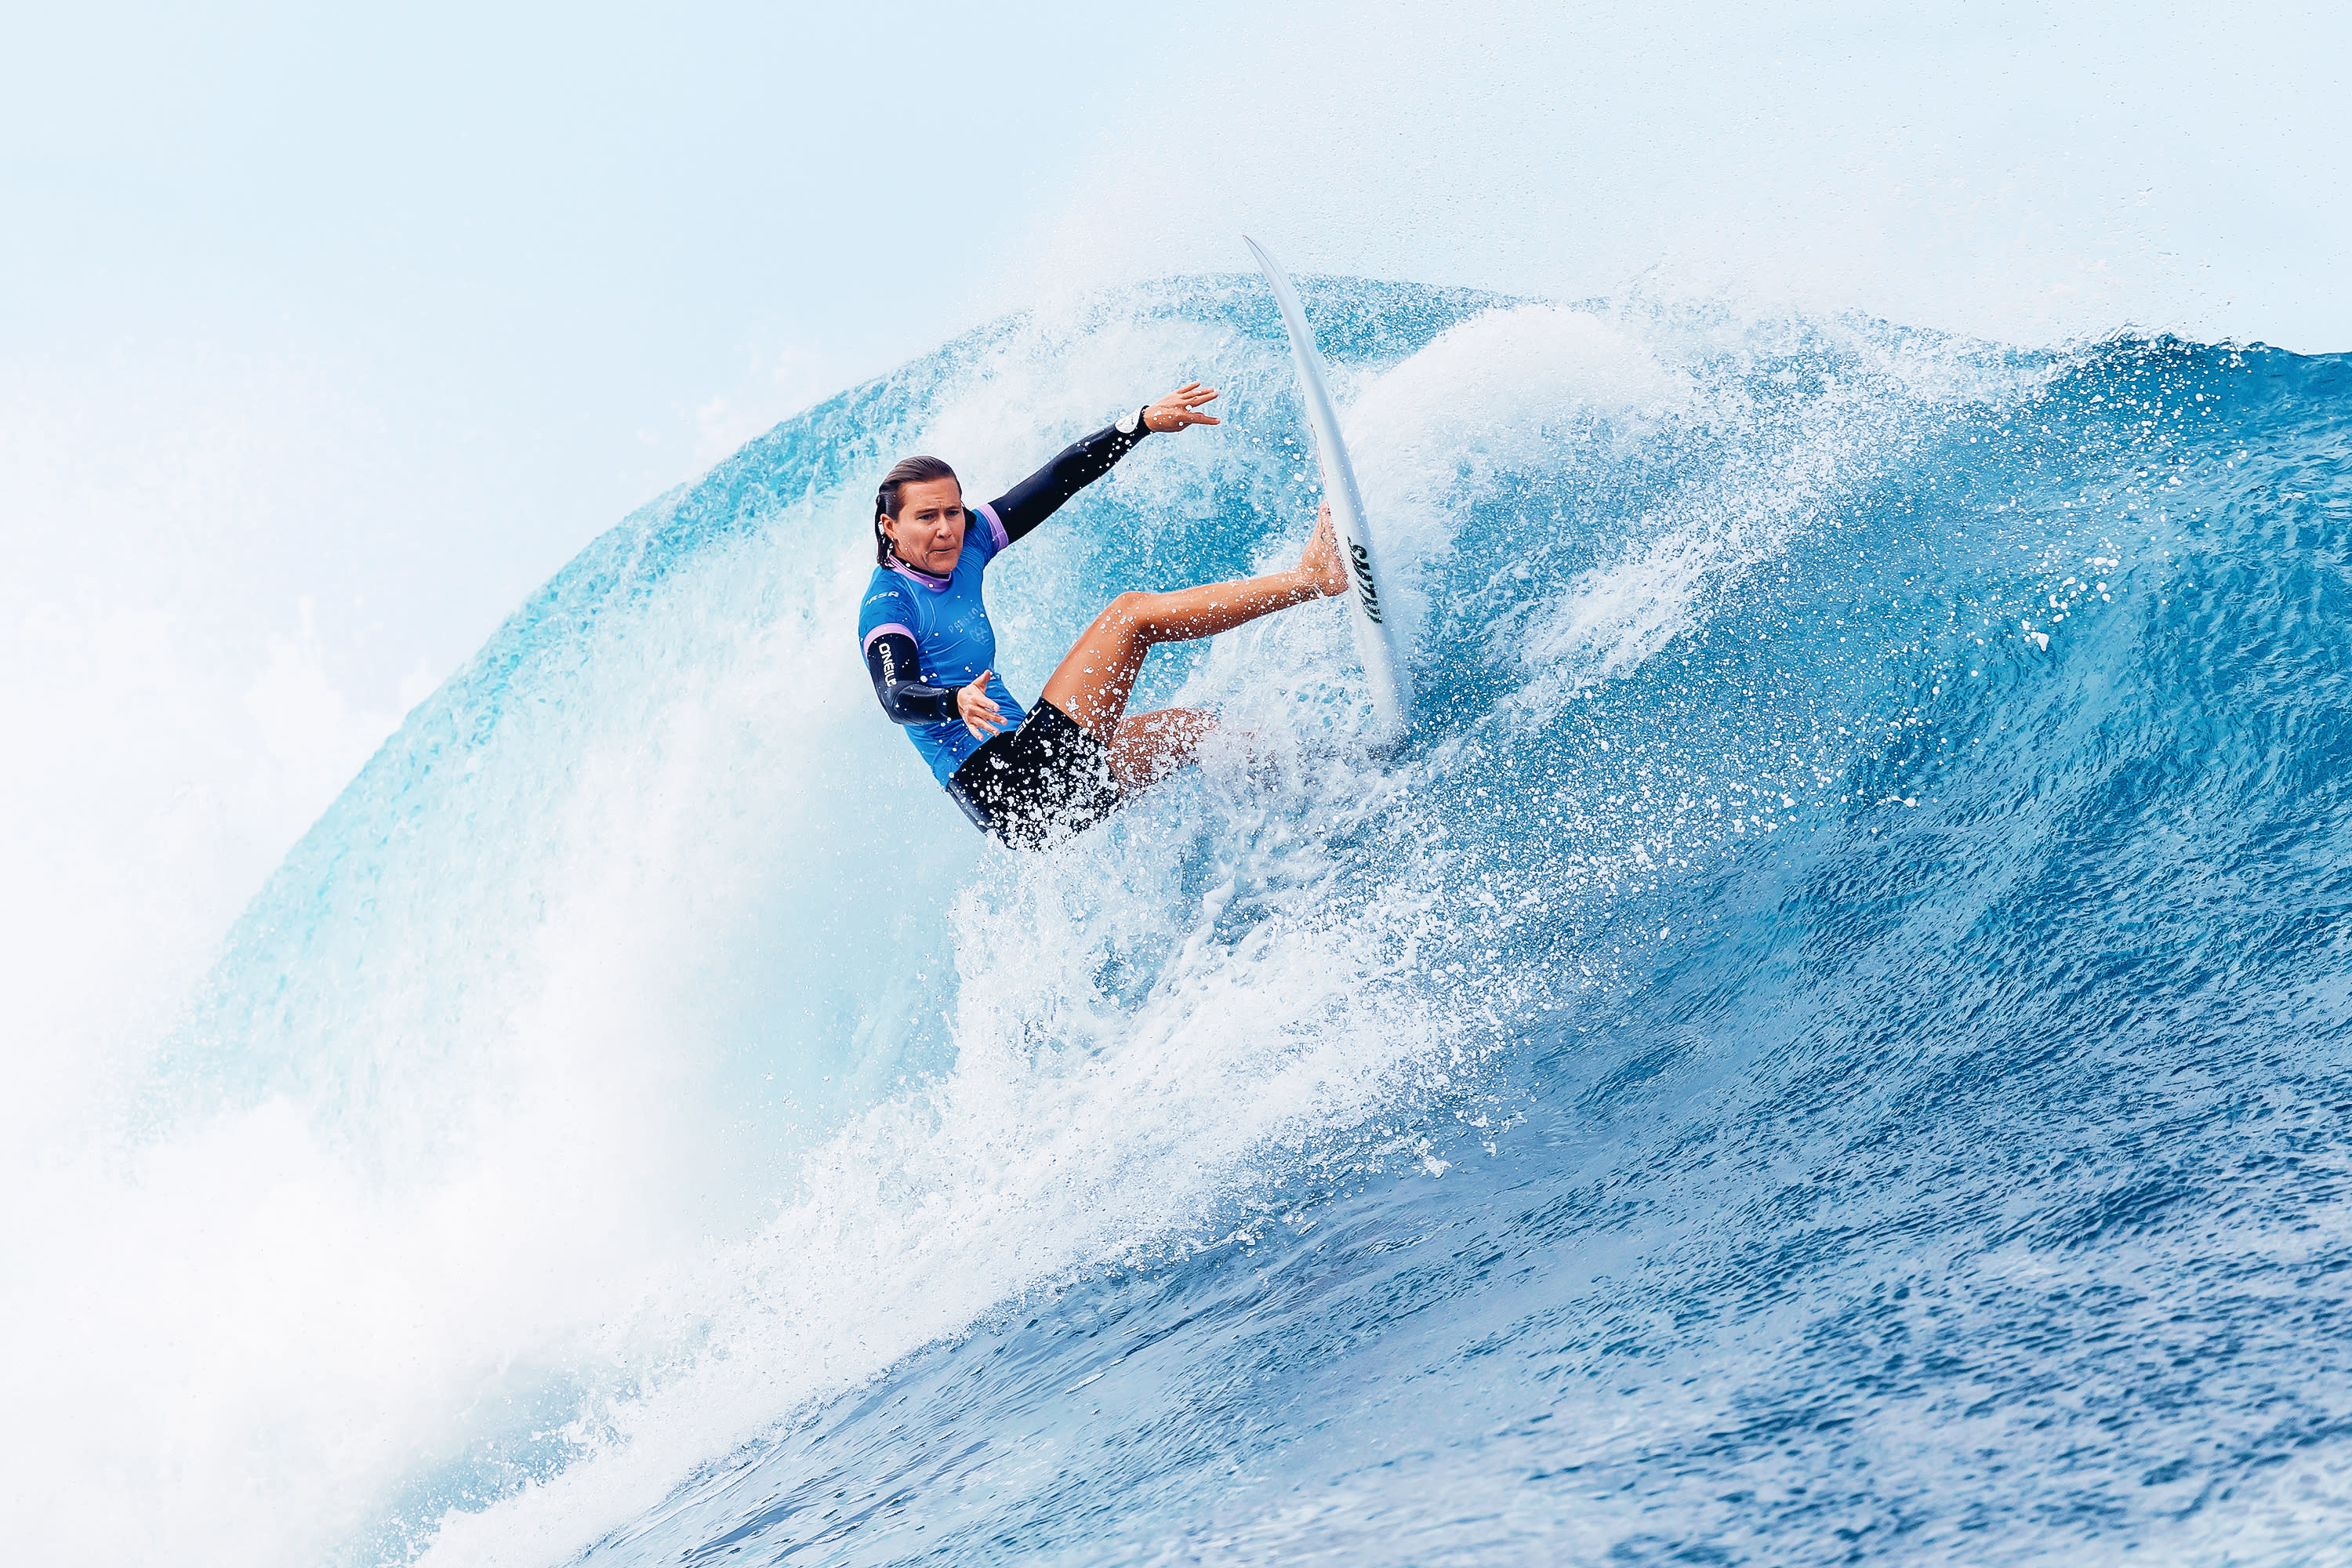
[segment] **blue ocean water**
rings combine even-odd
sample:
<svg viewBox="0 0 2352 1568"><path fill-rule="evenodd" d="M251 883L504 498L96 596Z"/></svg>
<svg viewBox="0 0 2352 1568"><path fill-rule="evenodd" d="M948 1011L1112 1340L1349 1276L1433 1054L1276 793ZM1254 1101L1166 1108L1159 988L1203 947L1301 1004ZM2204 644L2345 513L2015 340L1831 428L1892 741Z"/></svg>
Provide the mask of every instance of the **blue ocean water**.
<svg viewBox="0 0 2352 1568"><path fill-rule="evenodd" d="M2156 337L2029 353L1862 321L1779 320L1643 299L1561 306L1399 284L1307 280L1384 555L1401 580L1423 722L1404 750L1373 755L1339 606L1314 605L1157 659L1137 700L1210 703L1243 740L1062 853L1018 858L978 840L871 704L852 637L873 476L907 450L939 450L987 494L1111 412L1196 374L1225 388L1223 428L1152 440L991 575L1008 679L1026 697L1110 594L1235 574L1297 552L1314 510L1313 464L1273 305L1253 280L1208 279L1000 323L794 418L585 550L387 744L255 902L142 1104L152 1139L265 1112L299 1121L399 1265L360 1292L447 1327L399 1344L419 1368L318 1545L335 1561L450 1563L2333 1563L2352 1528L2352 836L2342 770L2352 751L2352 363Z"/></svg>

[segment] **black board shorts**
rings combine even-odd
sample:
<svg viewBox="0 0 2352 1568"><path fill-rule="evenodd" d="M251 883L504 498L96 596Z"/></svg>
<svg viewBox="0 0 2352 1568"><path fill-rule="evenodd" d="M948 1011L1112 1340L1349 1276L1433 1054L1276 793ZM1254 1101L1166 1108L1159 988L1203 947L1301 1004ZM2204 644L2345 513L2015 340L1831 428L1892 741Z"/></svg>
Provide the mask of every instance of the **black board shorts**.
<svg viewBox="0 0 2352 1568"><path fill-rule="evenodd" d="M1014 848L1035 849L1098 824L1117 810L1121 798L1102 742L1056 707L1041 700L1016 729L992 736L961 763L949 781L949 792L977 825Z"/></svg>

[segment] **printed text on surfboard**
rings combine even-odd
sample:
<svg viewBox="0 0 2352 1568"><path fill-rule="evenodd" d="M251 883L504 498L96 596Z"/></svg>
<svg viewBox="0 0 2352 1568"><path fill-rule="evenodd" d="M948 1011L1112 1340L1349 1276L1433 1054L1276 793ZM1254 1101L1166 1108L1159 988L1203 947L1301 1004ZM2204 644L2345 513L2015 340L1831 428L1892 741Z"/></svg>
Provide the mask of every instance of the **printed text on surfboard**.
<svg viewBox="0 0 2352 1568"><path fill-rule="evenodd" d="M1382 623L1378 591L1370 568L1368 552L1362 545L1350 543L1350 551L1359 588L1360 602L1367 616L1375 624Z"/></svg>

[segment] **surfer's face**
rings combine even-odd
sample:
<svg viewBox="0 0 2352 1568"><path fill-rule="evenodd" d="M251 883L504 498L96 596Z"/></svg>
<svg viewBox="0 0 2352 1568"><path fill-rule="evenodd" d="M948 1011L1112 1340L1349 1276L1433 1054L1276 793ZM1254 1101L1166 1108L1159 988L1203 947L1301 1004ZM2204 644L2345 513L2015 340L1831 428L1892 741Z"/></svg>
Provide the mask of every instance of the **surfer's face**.
<svg viewBox="0 0 2352 1568"><path fill-rule="evenodd" d="M900 511L897 519L884 519L884 530L899 559L918 570L938 576L951 574L960 557L968 517L961 504L960 484L954 478L905 483L900 489Z"/></svg>

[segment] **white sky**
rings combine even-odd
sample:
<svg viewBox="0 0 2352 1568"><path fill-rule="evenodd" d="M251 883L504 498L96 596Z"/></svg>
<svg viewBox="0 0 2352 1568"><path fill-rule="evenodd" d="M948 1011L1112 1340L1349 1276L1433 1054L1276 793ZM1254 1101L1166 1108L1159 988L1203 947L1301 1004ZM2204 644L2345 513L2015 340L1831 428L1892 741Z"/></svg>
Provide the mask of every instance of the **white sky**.
<svg viewBox="0 0 2352 1568"><path fill-rule="evenodd" d="M593 534L780 417L1005 309L1173 271L1242 269L1236 230L1252 228L1292 267L1580 297L1641 286L1865 311L2030 342L2139 325L2320 351L2352 349L2350 7L1970 6L1924 18L1909 5L1707 5L1589 15L1560 6L1106 3L1093 5L313 7L263 4L18 7L0 64L0 508L7 618L94 656L109 616L142 616L175 669L184 726L260 757L291 731L266 691L302 689L328 752L289 761L287 838L391 719Z"/></svg>

